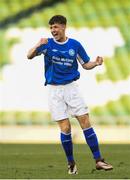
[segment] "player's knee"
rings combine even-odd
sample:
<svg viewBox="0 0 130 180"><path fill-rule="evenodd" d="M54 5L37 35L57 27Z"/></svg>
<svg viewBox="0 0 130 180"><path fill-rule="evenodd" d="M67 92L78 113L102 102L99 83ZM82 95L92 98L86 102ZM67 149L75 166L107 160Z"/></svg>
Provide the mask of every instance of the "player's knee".
<svg viewBox="0 0 130 180"><path fill-rule="evenodd" d="M61 131L65 133L66 133L66 134L71 132L71 128L70 125L65 125L65 126L61 128Z"/></svg>
<svg viewBox="0 0 130 180"><path fill-rule="evenodd" d="M69 123L64 123L64 125L62 126L60 126L62 132L66 133L66 134L71 132L71 127Z"/></svg>
<svg viewBox="0 0 130 180"><path fill-rule="evenodd" d="M71 132L71 127L70 123L68 119L65 119L61 121L58 121L59 126L62 132L66 133L66 134Z"/></svg>
<svg viewBox="0 0 130 180"><path fill-rule="evenodd" d="M87 128L89 128L91 125L89 119L89 115L88 114L84 114L86 115L78 116L77 118L79 122L82 129Z"/></svg>

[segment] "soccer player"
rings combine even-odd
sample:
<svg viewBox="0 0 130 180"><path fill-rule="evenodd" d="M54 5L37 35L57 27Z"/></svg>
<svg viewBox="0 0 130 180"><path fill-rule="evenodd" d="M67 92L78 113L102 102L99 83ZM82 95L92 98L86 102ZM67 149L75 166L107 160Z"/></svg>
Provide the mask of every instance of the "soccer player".
<svg viewBox="0 0 130 180"><path fill-rule="evenodd" d="M43 38L32 48L28 51L27 58L30 59L34 58L34 57L42 54L44 55L45 69L45 85L49 85L49 102L50 110L52 117L58 124L60 128L61 132L60 136L62 145L68 162L68 174L76 174L78 173L76 165L73 154L73 146L71 134L71 125L69 119L69 114L70 114L76 117L83 131L84 136L87 143L91 151L96 164L96 169L101 170L99 169L109 170L113 169L112 165L105 162L101 155L100 151L97 137L95 132L93 128L90 123L89 117L89 113L84 101L80 95L77 85L75 81L80 78L80 74L78 70L78 61L85 70L89 70L101 65L103 62L103 58L98 56L94 61L90 61L90 59L82 45L77 40L67 37L65 33L67 21L66 17L59 15L54 15L49 21L49 25L51 33L54 38Z"/></svg>

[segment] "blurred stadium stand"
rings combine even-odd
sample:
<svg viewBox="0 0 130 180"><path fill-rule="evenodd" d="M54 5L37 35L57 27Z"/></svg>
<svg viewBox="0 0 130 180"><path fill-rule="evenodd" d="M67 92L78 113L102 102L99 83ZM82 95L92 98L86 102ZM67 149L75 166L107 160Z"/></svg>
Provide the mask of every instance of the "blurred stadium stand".
<svg viewBox="0 0 130 180"><path fill-rule="evenodd" d="M73 1L69 0L64 1L44 0L4 0L0 0L0 10L1 14L0 19L0 82L2 82L3 76L2 74L4 67L10 64L13 64L10 54L10 50L12 46L16 44L20 40L17 38L7 39L6 35L8 30L15 27L22 29L30 27L34 29L40 27L48 27L48 21L51 16L55 14L62 14L66 16L68 20L68 26L78 29L84 27L92 29L97 27L101 27L105 29L112 27L117 27L119 30L125 42L123 46L116 48L115 52L113 57L106 57L104 62L106 70L103 74L98 73L96 76L96 79L99 83L106 80L110 80L112 83L116 83L120 81L126 81L130 82L130 27L130 0L88 0L77 0ZM93 118L93 122L99 124L117 124L130 125L130 90L128 94L123 94L119 99L115 100L111 100L104 105L103 106L99 105L100 106L91 107L91 113ZM0 124L39 124L51 124L51 118L49 112L27 111L3 111L1 107L0 114ZM129 86L130 89L130 83Z"/></svg>

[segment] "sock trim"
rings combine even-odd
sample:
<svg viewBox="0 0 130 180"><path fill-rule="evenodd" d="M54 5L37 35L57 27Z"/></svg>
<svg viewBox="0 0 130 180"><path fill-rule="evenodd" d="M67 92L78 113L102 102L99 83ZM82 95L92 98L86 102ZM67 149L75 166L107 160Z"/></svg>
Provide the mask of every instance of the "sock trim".
<svg viewBox="0 0 130 180"><path fill-rule="evenodd" d="M96 134L94 133L90 134L92 135L87 136L88 138Z"/></svg>
<svg viewBox="0 0 130 180"><path fill-rule="evenodd" d="M71 139L69 140L65 140L61 142L67 142L71 141Z"/></svg>
<svg viewBox="0 0 130 180"><path fill-rule="evenodd" d="M83 131L85 131L91 129L93 127L91 127L83 129Z"/></svg>
<svg viewBox="0 0 130 180"><path fill-rule="evenodd" d="M66 133L61 131L62 134L66 135L70 135L72 133L70 132L71 133Z"/></svg>

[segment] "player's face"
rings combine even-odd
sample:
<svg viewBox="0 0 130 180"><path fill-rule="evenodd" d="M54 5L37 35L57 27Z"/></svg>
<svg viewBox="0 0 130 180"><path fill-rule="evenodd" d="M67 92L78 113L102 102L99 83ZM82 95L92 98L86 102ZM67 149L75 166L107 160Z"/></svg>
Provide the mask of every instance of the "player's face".
<svg viewBox="0 0 130 180"><path fill-rule="evenodd" d="M65 25L56 23L57 24L50 25L50 27L51 33L55 40L60 42L64 42L65 40L65 30L66 26Z"/></svg>

